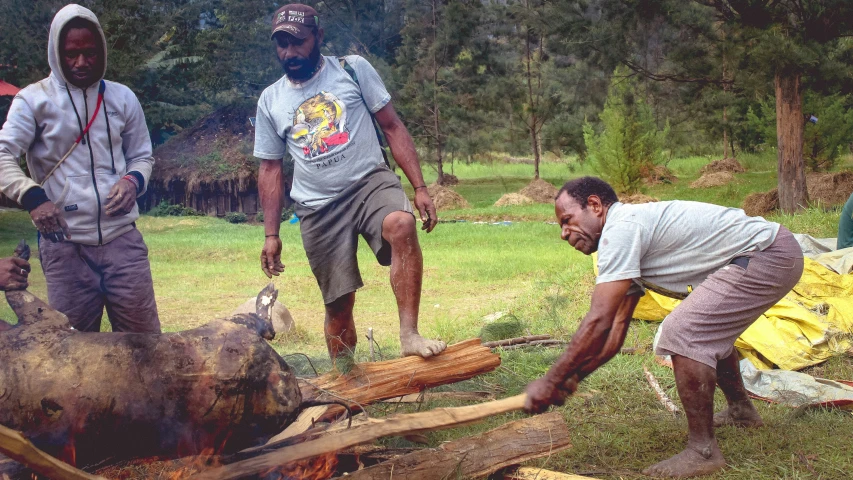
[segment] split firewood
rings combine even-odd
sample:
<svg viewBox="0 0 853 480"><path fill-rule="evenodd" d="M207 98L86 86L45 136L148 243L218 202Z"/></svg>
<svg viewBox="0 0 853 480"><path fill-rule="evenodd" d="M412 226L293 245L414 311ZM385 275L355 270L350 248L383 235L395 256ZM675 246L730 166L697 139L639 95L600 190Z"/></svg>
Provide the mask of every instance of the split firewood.
<svg viewBox="0 0 853 480"><path fill-rule="evenodd" d="M479 375L492 371L500 365L500 356L491 352L489 348L482 346L480 340L476 338L448 346L441 354L425 359L415 356L383 361L356 364L347 374L343 375L333 372L314 379L299 379L302 386L302 397L307 400L339 400L345 402L355 411L361 410L363 406L380 401L421 392L425 389L467 380ZM344 412L343 406L331 405L321 419L329 419L338 416Z"/></svg>
<svg viewBox="0 0 853 480"><path fill-rule="evenodd" d="M514 472L505 476L503 480L597 480L591 477L578 475L568 473L564 473L547 470L535 467L521 467Z"/></svg>
<svg viewBox="0 0 853 480"><path fill-rule="evenodd" d="M340 401L350 406L351 410L357 412L367 405L383 400L405 398L409 395L418 396L425 389L466 380L491 371L500 365L500 356L481 346L479 339L472 339L450 346L439 355L426 359L419 357L407 357L379 362L357 364L345 375L334 372L312 379L299 379L302 387L302 396L305 401ZM331 404L306 408L285 430L271 438L266 444L245 449L242 454L254 454L280 446L290 445L316 436L312 429L317 422L333 422L345 414L345 409L340 405Z"/></svg>
<svg viewBox="0 0 853 480"><path fill-rule="evenodd" d="M26 290L6 292L6 299L18 317L18 325L0 333L0 424L22 432L36 447L74 466L87 465L104 459L199 453L204 450L234 451L259 443L282 429L291 421L301 402L301 394L293 371L265 340L275 336L266 309L278 294L271 285L258 296L259 313L216 320L193 330L166 334L86 333L72 329L66 317Z"/></svg>
<svg viewBox="0 0 853 480"><path fill-rule="evenodd" d="M198 480L225 480L234 479L267 471L289 463L333 452L388 436L398 436L460 426L476 422L488 417L522 409L526 398L523 393L509 398L470 406L436 409L420 413L396 415L380 420L375 419L364 425L355 427L303 443L286 447L279 450L201 473L191 478Z"/></svg>
<svg viewBox="0 0 853 480"><path fill-rule="evenodd" d="M678 415L680 412L679 408L675 405L662 388L656 379L646 366L644 366L644 373L648 382L652 388L661 404L674 415Z"/></svg>
<svg viewBox="0 0 853 480"><path fill-rule="evenodd" d="M423 480L453 478L475 478L485 476L508 466L553 454L570 447L568 427L559 411L526 418L506 424L482 434L452 441L435 448L421 450L348 474L346 478L356 480L376 480L392 478L403 480Z"/></svg>
<svg viewBox="0 0 853 480"><path fill-rule="evenodd" d="M18 432L0 425L0 453L1 453L18 462L35 472L53 480L107 480L102 477L89 474L55 458L38 449Z"/></svg>
<svg viewBox="0 0 853 480"><path fill-rule="evenodd" d="M512 345L523 344L533 342L531 341L546 340L551 339L551 335L527 335L529 336L518 337L496 341L484 342L483 346L490 348L504 347Z"/></svg>

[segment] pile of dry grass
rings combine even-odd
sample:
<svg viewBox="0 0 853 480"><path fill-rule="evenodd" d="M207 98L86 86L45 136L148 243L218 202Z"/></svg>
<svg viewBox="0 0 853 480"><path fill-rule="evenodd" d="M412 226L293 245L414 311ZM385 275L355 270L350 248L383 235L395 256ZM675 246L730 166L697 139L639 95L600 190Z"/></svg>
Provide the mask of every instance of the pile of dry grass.
<svg viewBox="0 0 853 480"><path fill-rule="evenodd" d="M825 206L832 206L845 203L853 191L853 172L849 171L843 171L838 173L810 174L806 176L807 187L810 203Z"/></svg>
<svg viewBox="0 0 853 480"><path fill-rule="evenodd" d="M459 194L451 189L435 183L428 186L428 192L433 201L435 206L438 211L446 210L465 209L470 208L470 204Z"/></svg>
<svg viewBox="0 0 853 480"><path fill-rule="evenodd" d="M620 196L619 199L620 202L626 204L638 204L654 202L658 202L659 199L640 193L635 193L633 194Z"/></svg>
<svg viewBox="0 0 853 480"><path fill-rule="evenodd" d="M529 198L537 203L553 203L559 188L540 178L534 180L517 193Z"/></svg>
<svg viewBox="0 0 853 480"><path fill-rule="evenodd" d="M640 173L644 183L647 185L656 185L664 183L670 184L675 182L677 178L673 172L665 166L661 165L655 165L649 169L648 167L641 169Z"/></svg>
<svg viewBox="0 0 853 480"><path fill-rule="evenodd" d="M700 178L690 184L689 187L694 189L697 188L706 188L724 186L734 181L735 179L734 175L728 171L720 171L716 172L708 173L703 174Z"/></svg>
<svg viewBox="0 0 853 480"><path fill-rule="evenodd" d="M701 176L710 173L721 172L742 173L746 171L744 167L734 158L726 158L717 160L710 163L701 168L700 172Z"/></svg>
<svg viewBox="0 0 853 480"><path fill-rule="evenodd" d="M511 206L522 205L526 205L535 203L532 199L526 196L516 193L509 193L502 196L499 200L495 202L494 206L498 207Z"/></svg>
<svg viewBox="0 0 853 480"><path fill-rule="evenodd" d="M778 198L778 190L774 189L767 192L758 192L748 195L743 201L742 208L748 216L765 216L772 213L777 210L779 205Z"/></svg>

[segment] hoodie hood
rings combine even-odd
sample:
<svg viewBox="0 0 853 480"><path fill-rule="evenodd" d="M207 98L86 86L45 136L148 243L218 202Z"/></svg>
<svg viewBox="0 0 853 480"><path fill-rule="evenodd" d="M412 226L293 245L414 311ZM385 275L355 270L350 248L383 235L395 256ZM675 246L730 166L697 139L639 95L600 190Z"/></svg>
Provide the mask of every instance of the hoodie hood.
<svg viewBox="0 0 853 480"><path fill-rule="evenodd" d="M98 80L94 83L104 78L107 62L107 51L105 37L101 26L96 16L91 10L76 4L69 4L57 12L52 21L49 34L48 49L48 62L54 76L67 86L74 87L65 76L63 72L60 53L60 35L64 26L73 19L78 17L83 18L91 22L95 25L103 47L104 56L103 69L97 76Z"/></svg>

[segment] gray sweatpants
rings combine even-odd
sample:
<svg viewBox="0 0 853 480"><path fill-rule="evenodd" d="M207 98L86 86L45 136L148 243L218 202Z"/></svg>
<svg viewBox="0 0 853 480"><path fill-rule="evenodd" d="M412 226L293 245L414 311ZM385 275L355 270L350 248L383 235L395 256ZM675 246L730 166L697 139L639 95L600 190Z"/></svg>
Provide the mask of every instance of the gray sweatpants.
<svg viewBox="0 0 853 480"><path fill-rule="evenodd" d="M104 306L114 332L160 333L161 329L155 300L147 248L139 231L135 228L104 245L98 246L83 245L68 241L54 243L41 237L39 244L39 255L47 282L49 304L55 309L66 315L74 328L81 331L99 332Z"/></svg>

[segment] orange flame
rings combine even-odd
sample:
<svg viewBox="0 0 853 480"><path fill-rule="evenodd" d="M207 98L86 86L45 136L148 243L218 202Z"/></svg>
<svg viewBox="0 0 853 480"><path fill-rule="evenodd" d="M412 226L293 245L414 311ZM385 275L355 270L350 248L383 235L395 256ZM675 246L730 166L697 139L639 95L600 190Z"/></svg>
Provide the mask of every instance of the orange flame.
<svg viewBox="0 0 853 480"><path fill-rule="evenodd" d="M289 463L272 469L262 473L262 479L267 480L325 480L330 478L334 475L338 462L338 457L333 451L313 458L301 461Z"/></svg>

